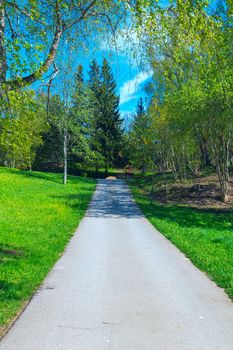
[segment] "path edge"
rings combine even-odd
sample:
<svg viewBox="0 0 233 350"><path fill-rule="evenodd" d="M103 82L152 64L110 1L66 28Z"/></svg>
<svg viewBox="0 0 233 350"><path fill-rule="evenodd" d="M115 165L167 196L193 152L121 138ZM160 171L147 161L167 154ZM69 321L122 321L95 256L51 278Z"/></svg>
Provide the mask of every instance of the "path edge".
<svg viewBox="0 0 233 350"><path fill-rule="evenodd" d="M23 301L21 306L20 308L14 317L9 320L6 325L2 326L0 326L0 342L7 334L17 321L24 312L30 303L37 292L43 285L45 281L45 280L54 267L57 262L62 258L66 251L72 239L76 233L84 218L85 218L90 206L97 188L98 182L99 184L99 179L97 179L96 184L95 190L94 190L91 198L89 202L86 210L82 218L78 224L74 231L71 235L68 241L63 250L60 254L58 259L55 261L53 265L44 278L41 283L37 286L35 290L32 294L27 300Z"/></svg>

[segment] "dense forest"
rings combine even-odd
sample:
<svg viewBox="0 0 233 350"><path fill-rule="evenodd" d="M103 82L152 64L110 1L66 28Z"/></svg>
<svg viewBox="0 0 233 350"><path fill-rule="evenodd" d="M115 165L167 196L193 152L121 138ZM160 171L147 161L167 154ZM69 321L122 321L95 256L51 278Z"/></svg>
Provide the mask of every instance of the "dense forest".
<svg viewBox="0 0 233 350"><path fill-rule="evenodd" d="M162 174L166 185L166 175L171 173L176 181L184 182L190 174L197 176L203 169L210 168L215 172L218 178L222 201L228 201L230 171L232 164L233 137L232 92L233 73L232 66L232 2L221 0L214 1L182 0L164 2L154 1L49 1L45 4L41 1L11 2L2 0L0 4L0 71L1 93L0 146L0 163L5 166L23 169L64 170L64 184L67 180L67 170L74 174L83 169L91 169L98 173L99 168L108 173L109 167L122 168L129 166L140 172L158 172ZM147 97L146 102L141 98L127 128L119 111L119 96L116 82L109 63L105 58L100 65L95 59L90 62L89 72L84 72L81 64L68 83L60 81L62 92L58 93L53 86L54 81L60 78L57 63L64 57L83 49L84 37L97 38L96 42L117 36L123 30L128 33L124 39L129 41L132 32L138 36L142 50L138 48L143 68L153 72L153 77L146 87ZM45 83L42 78L46 72L50 72L49 78ZM38 88L43 83L47 89ZM63 66L68 62L63 58ZM137 55L137 47L133 54ZM39 81L39 85L32 84Z"/></svg>

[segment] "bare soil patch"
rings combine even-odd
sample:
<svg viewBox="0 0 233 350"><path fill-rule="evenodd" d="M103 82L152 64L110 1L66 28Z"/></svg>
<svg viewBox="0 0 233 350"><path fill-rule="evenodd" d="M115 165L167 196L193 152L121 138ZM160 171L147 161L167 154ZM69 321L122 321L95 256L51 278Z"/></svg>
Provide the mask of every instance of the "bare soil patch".
<svg viewBox="0 0 233 350"><path fill-rule="evenodd" d="M206 177L199 177L185 183L177 183L169 184L167 193L166 194L165 186L161 184L161 188L157 190L155 185L155 190L152 194L153 198L162 203L175 204L179 204L186 205L190 207L201 208L212 208L227 209L232 207L233 203L233 177L231 177L230 182L229 198L227 203L223 203L221 200L220 188L219 188L217 176L210 176Z"/></svg>

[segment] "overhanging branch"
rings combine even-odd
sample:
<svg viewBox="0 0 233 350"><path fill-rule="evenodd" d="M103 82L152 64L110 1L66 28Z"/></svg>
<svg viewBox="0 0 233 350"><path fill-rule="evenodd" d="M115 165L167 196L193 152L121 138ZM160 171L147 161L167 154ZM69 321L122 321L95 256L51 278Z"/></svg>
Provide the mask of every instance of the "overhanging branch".
<svg viewBox="0 0 233 350"><path fill-rule="evenodd" d="M58 0L56 2L55 8L56 24L56 28L53 41L50 48L48 55L44 62L39 69L34 72L28 76L13 80L5 82L8 90L12 90L26 86L31 84L37 80L41 78L41 77L50 67L54 61L56 56L59 44L61 37L65 30L70 28L84 19L93 6L96 4L97 0L92 0L86 8L82 10L81 14L76 20L69 24L65 25L62 19L62 15L60 5L60 1Z"/></svg>

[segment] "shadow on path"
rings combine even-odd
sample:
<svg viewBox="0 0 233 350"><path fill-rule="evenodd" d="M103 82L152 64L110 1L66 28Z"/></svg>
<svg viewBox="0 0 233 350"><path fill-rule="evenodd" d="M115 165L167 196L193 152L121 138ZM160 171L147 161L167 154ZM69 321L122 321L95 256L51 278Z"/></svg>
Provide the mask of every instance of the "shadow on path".
<svg viewBox="0 0 233 350"><path fill-rule="evenodd" d="M124 180L99 180L96 191L94 195L88 210L86 214L87 217L93 217L116 218L142 218L143 214L133 200L129 189L127 185Z"/></svg>

